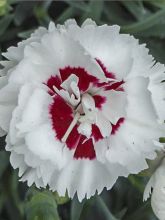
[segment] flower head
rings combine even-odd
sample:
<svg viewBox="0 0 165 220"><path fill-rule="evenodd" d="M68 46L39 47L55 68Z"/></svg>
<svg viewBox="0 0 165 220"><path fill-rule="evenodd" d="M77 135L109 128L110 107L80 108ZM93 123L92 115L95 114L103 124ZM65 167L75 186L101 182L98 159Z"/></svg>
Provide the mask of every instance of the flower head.
<svg viewBox="0 0 165 220"><path fill-rule="evenodd" d="M104 187L110 189L119 176L126 176L130 173L137 173L147 167L146 159L153 159L156 155L155 150L161 148L156 143L165 130L161 123L165 118L163 94L164 86L161 82L164 76L165 66L155 62L144 45L139 45L138 40L129 35L119 33L119 26L97 26L92 20L87 19L80 28L74 20L69 20L63 25L56 26L51 22L48 29L40 28L25 41L19 43L17 47L10 47L4 55L8 60L1 63L5 68L1 71L0 86L0 124L2 131L8 134L6 139L7 145L6 149L11 151L10 161L14 168L19 168L19 175L22 181L27 181L29 186L35 183L37 187L44 187L49 186L51 190L57 190L60 195L64 195L67 189L69 197L73 197L77 191L79 200L94 195L96 191L100 193Z"/></svg>

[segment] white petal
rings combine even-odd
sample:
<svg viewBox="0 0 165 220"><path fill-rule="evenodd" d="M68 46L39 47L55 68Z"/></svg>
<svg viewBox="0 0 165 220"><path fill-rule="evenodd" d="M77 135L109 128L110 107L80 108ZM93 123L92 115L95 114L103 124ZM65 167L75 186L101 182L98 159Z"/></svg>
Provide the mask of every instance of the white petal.
<svg viewBox="0 0 165 220"><path fill-rule="evenodd" d="M19 176L23 176L22 175L28 168L28 167L25 163L22 155L18 155L17 153L13 152L12 152L10 156L10 162L14 169L20 168L19 169Z"/></svg>
<svg viewBox="0 0 165 220"><path fill-rule="evenodd" d="M27 181L27 185L30 187L34 182L38 188L43 187L44 187L44 184L41 178L38 178L36 174L36 169L30 169L22 176L23 177L19 180L23 182Z"/></svg>
<svg viewBox="0 0 165 220"><path fill-rule="evenodd" d="M106 138L101 140L100 140L95 143L94 142L94 147L96 154L96 156L97 160L103 163L106 161L106 157L105 156L107 151L109 147L109 143L107 139Z"/></svg>
<svg viewBox="0 0 165 220"><path fill-rule="evenodd" d="M78 132L83 135L84 135L88 138L91 136L92 128L91 124L87 122L83 122L79 125L78 130Z"/></svg>
<svg viewBox="0 0 165 220"><path fill-rule="evenodd" d="M53 35L47 35L42 38L42 45L51 53L55 63L58 68L58 69L63 67L70 66L79 67L83 67L91 74L102 80L106 80L106 79L100 68L97 64L97 62L90 57L79 43L72 40L64 34L65 35L61 34L61 35L57 32L55 32L51 34ZM52 46L50 49L50 42ZM76 51L76 53L73 52Z"/></svg>
<svg viewBox="0 0 165 220"><path fill-rule="evenodd" d="M10 76L10 81L20 83L28 82L34 80L34 78L38 81L43 82L48 79L52 75L57 75L60 68L64 68L68 66L75 67L84 67L87 72L92 75L98 77L101 81L105 81L106 79L100 67L95 60L90 57L79 43L72 40L65 35L61 35L56 31L55 31L43 36L40 43L33 43L25 47L24 52L25 57L18 65L12 73L11 78ZM76 51L76 53L73 52ZM51 48L50 46L51 43Z"/></svg>
<svg viewBox="0 0 165 220"><path fill-rule="evenodd" d="M55 30L56 28L54 22L51 21L49 24L48 30L50 31L48 32L51 32Z"/></svg>
<svg viewBox="0 0 165 220"><path fill-rule="evenodd" d="M14 66L17 64L13 61L0 61L0 63L3 67L4 68L0 69L0 76L4 76L8 75L11 69L15 67Z"/></svg>
<svg viewBox="0 0 165 220"><path fill-rule="evenodd" d="M126 109L128 117L133 119L138 120L144 123L144 122L147 123L152 124L152 122L156 122L157 118L156 116L156 112L154 109L151 97L151 93L148 91L147 86L148 88L149 79L146 79L142 77L136 77L138 78L131 79L127 81L124 85L124 88L127 94L127 107Z"/></svg>
<svg viewBox="0 0 165 220"><path fill-rule="evenodd" d="M118 79L122 79L129 78L137 76L149 76L150 70L153 65L153 57L150 55L148 55L148 50L145 45L139 45L139 41L134 38L134 37L127 34L119 34L120 27L116 25L112 26L105 26L107 25L100 26L96 26L94 22L89 19L87 19L84 23L81 28L75 23L66 26L66 30L69 35L76 40L78 40L93 57L101 60L109 72L113 72L117 77Z"/></svg>
<svg viewBox="0 0 165 220"><path fill-rule="evenodd" d="M126 94L123 92L111 90L109 91L103 91L98 94L102 96L107 98L106 99L106 100L100 111L101 111L104 116L113 124L116 124L119 119L123 117L125 117L125 112L126 98Z"/></svg>
<svg viewBox="0 0 165 220"><path fill-rule="evenodd" d="M107 159L112 162L118 162L127 167L128 170L132 173L137 173L142 170L146 169L148 166L146 162L145 158L152 159L156 158L156 152L155 154L154 150L160 150L160 147L156 146L153 141L155 138L155 140L160 138L159 137L163 134L164 130L156 126L155 127L150 125L140 124L138 122L125 119L125 120L118 130L115 134L110 136L109 141L109 149L107 153ZM139 160L141 161L139 164Z"/></svg>
<svg viewBox="0 0 165 220"><path fill-rule="evenodd" d="M10 138L11 143L14 144L17 142L18 131L16 127L16 123L17 124L21 121L23 110L25 107L27 102L30 97L30 96L34 89L32 84L25 84L20 90L20 92L18 98L18 105L14 110L12 114L12 118L10 124L9 136Z"/></svg>
<svg viewBox="0 0 165 220"><path fill-rule="evenodd" d="M160 165L151 178L149 182L146 187L145 192L146 194L146 189L147 191L149 186L149 189L151 184L152 184L153 190L151 200L151 205L153 210L155 214L160 220L164 220L165 212L165 161L164 159L161 165Z"/></svg>
<svg viewBox="0 0 165 220"><path fill-rule="evenodd" d="M132 61L133 59L132 68L131 67L130 71L126 77L126 79L135 78L133 77L141 76L148 77L150 74L151 69L154 63L154 60L152 56L150 54L149 56L149 51L145 44L139 45L139 41L134 39L132 36L132 41L134 41L134 43L132 49ZM127 36L128 38L128 35Z"/></svg>
<svg viewBox="0 0 165 220"><path fill-rule="evenodd" d="M49 184L55 170L55 166L49 161L44 161L40 166L40 170L44 185L47 186L45 185Z"/></svg>
<svg viewBox="0 0 165 220"><path fill-rule="evenodd" d="M38 89L40 88L34 90L31 96L26 103L26 106L22 113L22 117L20 122L16 124L16 128L18 129L19 134L30 131L36 128L37 130L37 127L49 120L49 114L48 116L49 106L52 100L50 96L47 92L42 89Z"/></svg>
<svg viewBox="0 0 165 220"><path fill-rule="evenodd" d="M0 103L0 125L1 127L4 131L8 132L9 130L10 121L12 116L12 112L15 106L11 105L1 105Z"/></svg>
<svg viewBox="0 0 165 220"><path fill-rule="evenodd" d="M109 137L109 136L111 133L112 127L110 121L108 121L106 117L100 113L97 113L96 120L96 124L98 127L103 137Z"/></svg>
<svg viewBox="0 0 165 220"><path fill-rule="evenodd" d="M114 72L118 78L119 79L123 79L125 75L127 75L129 72L132 66L132 62L133 60L131 56L131 53L133 45L137 43L136 41L132 39L129 35L119 35L119 26L116 25L112 26L102 25L104 26L96 26L96 28L93 24L91 25L83 25L83 28L78 27L78 25L70 25L66 27L67 29L67 33L76 40L78 40L83 46L92 56L93 57L98 59L102 61L109 72Z"/></svg>
<svg viewBox="0 0 165 220"><path fill-rule="evenodd" d="M95 26L96 27L97 26L95 21L91 20L93 19L87 18L89 19L86 19L83 23L81 27L84 28L86 26Z"/></svg>
<svg viewBox="0 0 165 220"><path fill-rule="evenodd" d="M9 47L6 53L3 53L3 56L12 61L18 62L23 58L24 54L24 49L26 45L32 42L35 42L40 41L41 37L46 33L47 33L47 30L45 28L41 27L37 29L31 36L31 37L26 40L24 40L21 42L19 42L17 47Z"/></svg>
<svg viewBox="0 0 165 220"><path fill-rule="evenodd" d="M0 128L0 137L3 137L6 133L3 129Z"/></svg>
<svg viewBox="0 0 165 220"><path fill-rule="evenodd" d="M51 123L46 123L48 124L42 124L44 125L37 127L39 128L28 133L25 137L25 142L28 147L30 150L32 152L40 158L40 159L45 160L50 160L53 164L59 168L63 167L68 159L69 155L67 155L72 153L68 151L70 150L66 148L65 145L58 140L57 140L50 124Z"/></svg>
<svg viewBox="0 0 165 220"><path fill-rule="evenodd" d="M165 80L165 66L158 63L152 68L151 76L150 74L150 80L149 89L152 95L152 100L158 116L161 121L164 122L165 116L165 110L164 112L165 106L165 83L161 81Z"/></svg>
<svg viewBox="0 0 165 220"><path fill-rule="evenodd" d="M155 183L155 181L154 176L152 176L146 186L144 192L143 197L143 201L145 201L150 197L152 188L154 187Z"/></svg>
<svg viewBox="0 0 165 220"><path fill-rule="evenodd" d="M0 79L0 89L6 85L8 81L8 80L7 76L1 76Z"/></svg>
<svg viewBox="0 0 165 220"><path fill-rule="evenodd" d="M18 85L14 85L9 83L8 84L1 88L0 91L0 103L2 103L6 105L6 104L10 104L11 106L11 104L15 105L17 101L18 93Z"/></svg>
<svg viewBox="0 0 165 220"><path fill-rule="evenodd" d="M118 176L118 175L121 171L122 170L122 173L127 175L121 168L120 166L114 164L114 165L110 164L104 165L99 162L96 160L72 160L59 174L58 178L55 182L55 177L52 181L51 186L52 191L57 189L60 195L65 195L66 189L68 192L69 197L73 198L73 197L77 191L78 198L81 202L84 197L89 198L96 193L96 189L99 195L106 186L109 190L115 182Z"/></svg>

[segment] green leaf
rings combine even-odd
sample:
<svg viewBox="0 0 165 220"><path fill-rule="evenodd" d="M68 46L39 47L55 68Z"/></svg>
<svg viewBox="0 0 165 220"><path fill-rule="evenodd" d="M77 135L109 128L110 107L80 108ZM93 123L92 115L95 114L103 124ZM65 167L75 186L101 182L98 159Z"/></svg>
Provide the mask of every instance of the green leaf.
<svg viewBox="0 0 165 220"><path fill-rule="evenodd" d="M34 12L37 19L40 25L46 26L47 27L51 19L49 15L47 9L49 8L45 7L45 5L43 4L41 5L39 5L34 8Z"/></svg>
<svg viewBox="0 0 165 220"><path fill-rule="evenodd" d="M24 1L26 2L21 2L18 4L17 4L14 15L14 22L16 26L20 26L31 14L32 16L33 10L33 8L35 4L35 2L28 2Z"/></svg>
<svg viewBox="0 0 165 220"><path fill-rule="evenodd" d="M144 186L142 177L141 177L134 175L129 175L129 177L128 178L132 185L142 193L144 192Z"/></svg>
<svg viewBox="0 0 165 220"><path fill-rule="evenodd" d="M138 175L141 176L145 177L145 183L148 182L150 177L152 176L157 169L161 164L163 159L164 159L164 154L161 150L160 152L157 152L157 157L153 160L147 160L148 165L148 169L146 169L140 172ZM147 184L143 184L145 185ZM147 177L149 178L146 178Z"/></svg>
<svg viewBox="0 0 165 220"><path fill-rule="evenodd" d="M121 2L128 11L138 20L142 20L146 18L147 16L151 15L151 12L144 7L142 1L121 1Z"/></svg>
<svg viewBox="0 0 165 220"><path fill-rule="evenodd" d="M2 18L1 20L0 18L0 36L2 36L7 29L11 22L12 22L13 18L13 14L9 14L11 15L7 15Z"/></svg>
<svg viewBox="0 0 165 220"><path fill-rule="evenodd" d="M45 191L41 192L34 191L32 196L28 202L26 202L25 209L26 220L58 220L60 219L58 213L57 209L57 205L53 195L49 192Z"/></svg>
<svg viewBox="0 0 165 220"><path fill-rule="evenodd" d="M121 26L123 25L127 25L131 23L133 21L134 21L130 15L130 13L129 13L125 10L123 10L124 8L122 4L117 1L105 1L104 5L103 14L104 15L106 20L108 19L108 22L105 23L116 24L117 24Z"/></svg>
<svg viewBox="0 0 165 220"><path fill-rule="evenodd" d="M19 28L12 28L8 29L4 32L6 33L1 36L0 37L0 42L6 42L14 39L17 35L20 30Z"/></svg>
<svg viewBox="0 0 165 220"><path fill-rule="evenodd" d="M124 208L121 210L119 210L121 211L117 213L116 216L117 218L122 219L123 219L123 218L125 215L128 209L129 208L124 207L126 208Z"/></svg>
<svg viewBox="0 0 165 220"><path fill-rule="evenodd" d="M69 6L66 10L65 9L63 13L61 13L61 15L57 18L57 22L61 23L65 22L68 18L73 17L74 17L75 13L75 12L74 8L70 7Z"/></svg>
<svg viewBox="0 0 165 220"><path fill-rule="evenodd" d="M66 3L72 7L76 9L83 10L81 11L89 12L90 10L87 4L83 2L79 2L73 1L65 0Z"/></svg>
<svg viewBox="0 0 165 220"><path fill-rule="evenodd" d="M18 189L19 191L19 187L18 183L19 185L18 176L18 172L15 170L14 170L11 175L10 178L10 183L9 187L11 200L13 200L13 202L18 210L21 216L22 215L23 215L24 208L21 200L19 194Z"/></svg>
<svg viewBox="0 0 165 220"><path fill-rule="evenodd" d="M0 178L1 178L9 163L9 157L7 152L5 151L0 151Z"/></svg>
<svg viewBox="0 0 165 220"><path fill-rule="evenodd" d="M96 202L95 200L98 210L99 208L102 213L102 219L107 220L120 220L116 218L110 211L104 201L101 197L102 196L96 196Z"/></svg>
<svg viewBox="0 0 165 220"><path fill-rule="evenodd" d="M153 14L149 16L145 19L141 21L134 23L130 25L123 26L121 29L122 32L127 33L135 34L143 31L147 29L152 27L157 24L162 20L160 19L163 19L165 15L165 8L162 9Z"/></svg>
<svg viewBox="0 0 165 220"><path fill-rule="evenodd" d="M85 12L81 18L81 22L83 22L85 19L90 18L91 18L98 23L100 23L101 16L103 11L104 1L97 1L91 0L88 4L87 10L86 13Z"/></svg>
<svg viewBox="0 0 165 220"><path fill-rule="evenodd" d="M78 197L74 197L73 201L72 199L71 208L71 220L79 220L83 209L84 207L85 200L84 200L80 203L77 198Z"/></svg>
<svg viewBox="0 0 165 220"><path fill-rule="evenodd" d="M148 3L159 8L164 8L165 6L165 1L163 0L151 0L146 3Z"/></svg>
<svg viewBox="0 0 165 220"><path fill-rule="evenodd" d="M42 6L46 11L48 10L51 5L51 4L53 0L46 0L48 1L43 1Z"/></svg>
<svg viewBox="0 0 165 220"><path fill-rule="evenodd" d="M165 63L165 41L159 38L141 38L140 41L140 43L147 43L147 47L150 49L150 53L153 55L156 60L162 63Z"/></svg>
<svg viewBox="0 0 165 220"><path fill-rule="evenodd" d="M7 196L3 189L1 189L0 198L0 214L1 216L1 212L3 208L4 204L6 201Z"/></svg>
<svg viewBox="0 0 165 220"><path fill-rule="evenodd" d="M126 220L137 220L146 219L145 214L148 212L146 211L151 211L151 209L150 200L142 204L142 206L141 206L134 211L134 212L127 216L128 217L124 219Z"/></svg>
<svg viewBox="0 0 165 220"><path fill-rule="evenodd" d="M8 0L9 4L13 4L20 3L20 0Z"/></svg>
<svg viewBox="0 0 165 220"><path fill-rule="evenodd" d="M159 22L161 23L157 24L150 28L145 30L143 32L139 32L138 34L135 35L139 38L140 37L158 37L162 39L165 38L165 23L163 23ZM154 32L153 30L154 28Z"/></svg>

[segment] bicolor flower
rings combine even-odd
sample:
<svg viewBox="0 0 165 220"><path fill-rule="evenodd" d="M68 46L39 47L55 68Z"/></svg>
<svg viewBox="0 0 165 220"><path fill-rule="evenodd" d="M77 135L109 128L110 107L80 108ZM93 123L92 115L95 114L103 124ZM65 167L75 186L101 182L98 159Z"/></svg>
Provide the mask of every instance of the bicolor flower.
<svg viewBox="0 0 165 220"><path fill-rule="evenodd" d="M55 27L54 23L50 23L48 30L42 27L33 33L29 39L21 42L15 47L10 47L7 52L3 54L8 60L0 63L5 67L1 70L0 87L0 123L2 135L7 132L6 140L7 144L6 149L11 152L10 161L14 168L19 168L19 175L22 181L27 181L29 186L35 183L37 187L48 187L53 191L57 190L60 195L64 195L66 191L72 199L76 192L80 201L85 197L89 198L96 193L101 193L104 187L110 189L119 176L127 176L131 173L136 173L148 167L145 159L154 159L156 155L155 150L159 150L160 147L158 143L159 137L163 135L165 130L162 123L165 118L164 89L163 79L165 70L164 65L155 62L152 56L148 54L148 49L132 36L118 33L120 29L118 25L111 26L105 25L97 26L94 21L87 19L80 28L74 20L67 20L64 25L59 25Z"/></svg>
<svg viewBox="0 0 165 220"><path fill-rule="evenodd" d="M146 201L149 197L151 193L151 189L152 190L151 203L152 208L155 214L158 218L158 219L163 220L165 219L165 160L164 158L161 164L157 169L153 175L151 177L149 181L146 186L144 193L144 201Z"/></svg>

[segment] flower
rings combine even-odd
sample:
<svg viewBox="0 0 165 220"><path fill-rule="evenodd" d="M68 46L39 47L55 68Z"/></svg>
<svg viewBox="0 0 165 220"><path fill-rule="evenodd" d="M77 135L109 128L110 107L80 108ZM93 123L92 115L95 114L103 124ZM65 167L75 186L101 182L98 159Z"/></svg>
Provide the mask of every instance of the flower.
<svg viewBox="0 0 165 220"><path fill-rule="evenodd" d="M148 183L147 184L145 189L143 198L145 202L148 199L151 193L151 189L153 189L152 194L151 201L151 205L153 210L155 214L160 220L164 220L165 218L165 160L164 158L161 164L154 173L151 177Z"/></svg>
<svg viewBox="0 0 165 220"><path fill-rule="evenodd" d="M85 197L89 198L96 193L100 194L104 187L110 189L120 175L126 177L131 173L136 173L148 167L145 159L154 159L156 155L155 150L161 149L158 143L159 137L163 135L165 129L162 124L165 117L163 96L164 84L160 84L164 77L165 68L160 63L156 63L144 45L139 45L139 41L129 35L119 33L119 25L110 26L106 25L97 26L94 21L87 19L80 28L74 20L67 20L64 25L55 25L51 22L48 29L42 27L35 31L29 39L18 43L17 47L10 47L7 52L3 54L8 60L0 63L5 67L1 70L0 87L0 124L2 134L7 133L6 140L7 144L6 149L11 152L10 161L14 168L19 168L19 175L22 181L27 181L29 186L35 183L37 187L44 187L48 185L51 190L56 191L62 196L67 192L72 199L76 192L80 201Z"/></svg>

